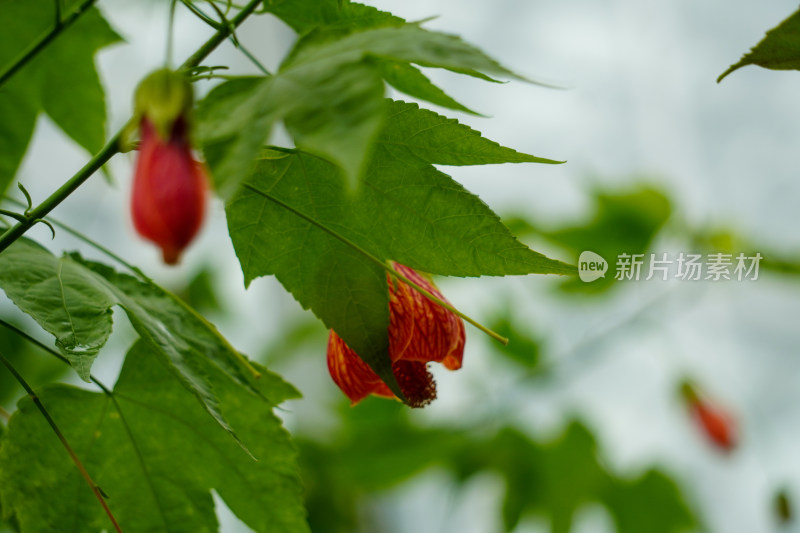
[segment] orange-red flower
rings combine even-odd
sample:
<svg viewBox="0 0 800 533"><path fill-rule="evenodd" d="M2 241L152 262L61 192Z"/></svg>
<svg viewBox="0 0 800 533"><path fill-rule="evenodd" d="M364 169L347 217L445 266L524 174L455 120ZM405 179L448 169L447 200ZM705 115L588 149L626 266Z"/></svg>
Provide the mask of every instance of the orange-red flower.
<svg viewBox="0 0 800 533"><path fill-rule="evenodd" d="M191 86L181 74L162 69L145 78L137 90L136 103L141 142L134 175L131 208L134 226L140 235L161 247L164 263L173 264L178 262L181 254L198 232L204 218L207 192L207 179L203 165L194 158L189 137L189 118L192 102Z"/></svg>
<svg viewBox="0 0 800 533"><path fill-rule="evenodd" d="M707 399L700 396L692 385L685 382L682 386L682 393L692 416L707 439L719 449L728 452L734 449L737 443L736 429L733 418L724 410Z"/></svg>
<svg viewBox="0 0 800 533"><path fill-rule="evenodd" d="M389 352L392 363L392 370L409 405L413 407L423 407L437 397L435 383L427 367L428 362L439 362L451 370L459 369L462 363L465 335L463 321L451 311L435 303L404 282L386 277L390 299ZM327 358L328 368L334 381L354 404L371 394L387 397L394 397L392 391L378 376L335 332L331 330L328 343ZM446 301L432 281L408 267L395 263L394 269L441 300Z"/></svg>

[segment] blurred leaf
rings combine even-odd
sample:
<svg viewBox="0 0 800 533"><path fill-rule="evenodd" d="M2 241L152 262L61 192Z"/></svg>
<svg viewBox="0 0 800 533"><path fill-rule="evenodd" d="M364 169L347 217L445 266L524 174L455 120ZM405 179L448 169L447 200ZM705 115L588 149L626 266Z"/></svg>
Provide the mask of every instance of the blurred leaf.
<svg viewBox="0 0 800 533"><path fill-rule="evenodd" d="M506 494L503 506L503 517L506 532L513 530L525 514L537 514L550 519L552 533L569 533L575 512L588 502L599 502L607 506L617 525L617 533L677 533L696 526L695 519L676 486L663 473L651 470L635 480L621 479L606 470L598 461L595 439L582 424L573 421L562 436L548 443L537 443L514 429L505 429L485 445L469 447L456 460L457 470L463 478L487 469L497 471L506 480Z"/></svg>
<svg viewBox="0 0 800 533"><path fill-rule="evenodd" d="M475 424L470 428L418 427L411 422L411 412L396 403L378 399L368 399L355 410L344 406L342 426L335 436L319 440L299 439L304 482L308 489L310 523L323 525L319 531L332 532L365 530L358 527L357 510L376 491L390 489L429 468L451 469L460 485L478 473L494 472L501 476L506 486L502 510L504 531L512 531L525 515L537 515L549 520L553 533L569 533L575 513L588 503L598 503L606 506L617 525L619 533L677 533L695 527L697 522L676 485L660 471L650 470L635 479L621 478L613 473L599 460L596 442L589 430L579 422L571 422L560 436L545 442L536 441L514 428L506 427L487 435L487 424ZM323 494L331 494L333 501L326 500Z"/></svg>
<svg viewBox="0 0 800 533"><path fill-rule="evenodd" d="M34 388L56 380L66 373L68 369L62 362L45 353L14 332L0 324L0 351ZM23 394L23 390L10 373L0 369L0 406L6 405ZM3 320L17 326L13 321L4 317Z"/></svg>
<svg viewBox="0 0 800 533"><path fill-rule="evenodd" d="M517 77L480 51L455 36L424 30L414 25L373 28L352 33L334 40L301 39L275 76L261 79L236 80L222 84L204 99L198 111L198 132L218 193L228 199L252 167L251 161L258 156L258 149L267 139L275 120L283 119L297 147L336 163L344 170L344 179L354 188L366 162L373 142L385 117L381 61L441 68L464 74L485 78L486 73Z"/></svg>
<svg viewBox="0 0 800 533"><path fill-rule="evenodd" d="M562 286L564 290L585 293L600 293L611 287L614 283L615 268L618 255L624 253L630 254L645 253L655 236L668 219L671 213L670 201L664 193L652 187L642 186L631 190L614 192L598 191L594 194L595 213L585 221L576 225L554 230L549 230L520 219L508 223L522 233L529 232L543 237L569 250L577 262L580 253L587 250L597 253L608 262L609 269L605 276L590 283L584 283L576 277L565 280Z"/></svg>
<svg viewBox="0 0 800 533"><path fill-rule="evenodd" d="M697 526L696 521L674 482L663 473L656 470L648 470L644 475L633 481L618 480L605 490L602 501L608 508L617 525L618 533L635 533L644 531L658 533L668 533L688 531Z"/></svg>
<svg viewBox="0 0 800 533"><path fill-rule="evenodd" d="M773 507L776 520L779 524L786 525L793 522L793 514L792 503L787 488L782 488L774 494Z"/></svg>
<svg viewBox="0 0 800 533"><path fill-rule="evenodd" d="M41 112L47 113L59 127L77 143L91 152L97 151L105 140L105 124L106 118L104 92L95 68L94 56L98 50L120 40L95 8L90 8L73 24L56 37L45 49L24 66L6 83L0 87L0 186L0 193L4 192L13 179L30 140L37 116ZM53 27L55 18L54 3L46 1L21 2L12 0L0 0L0 12L6 22L0 36L0 72L6 71L16 60ZM76 2L71 2L63 8L66 14L75 6Z"/></svg>
<svg viewBox="0 0 800 533"><path fill-rule="evenodd" d="M137 332L169 362L169 366L189 390L193 392L222 427L231 430L219 410L216 396L208 380L205 367L214 365L235 382L258 394L261 385L243 365L238 355L214 327L188 308L173 295L156 286L119 273L102 264L86 261L75 253L58 258L32 241L21 238L0 254L0 286L15 305L35 319L44 329L56 337L56 344L69 360L82 379L88 382L92 363L110 335L112 327L112 306L118 305L124 309Z"/></svg>
<svg viewBox="0 0 800 533"><path fill-rule="evenodd" d="M540 365L541 345L541 339L532 333L532 329L520 325L509 311L491 320L489 328L509 340L508 344L493 343L493 348L500 354L530 370L536 369Z"/></svg>
<svg viewBox="0 0 800 533"><path fill-rule="evenodd" d="M744 66L754 64L768 69L779 70L800 70L800 11L797 11L774 28L766 32L766 36L736 63L732 65L722 74L718 77L717 82L722 81L726 76Z"/></svg>
<svg viewBox="0 0 800 533"><path fill-rule="evenodd" d="M386 25L400 25L406 23L403 19L370 6L347 1L341 3L337 0L268 0L264 2L265 9L277 16L299 34L304 34L318 28L324 28L330 31L338 31L349 32L360 29L371 28Z"/></svg>
<svg viewBox="0 0 800 533"><path fill-rule="evenodd" d="M429 273L459 276L502 275L537 273L573 274L574 268L534 252L516 240L497 217L481 200L433 167L431 163L458 165L534 161L541 159L511 150L481 137L476 131L412 104L389 101L390 118L378 138L361 191L353 194L338 177L339 171L334 165L308 154L266 151L246 185L255 190L244 189L227 204L228 228L248 285L255 277L274 274L305 308L310 308L328 328L334 331L388 383L393 381L388 355L388 291L382 262L392 260Z"/></svg>
<svg viewBox="0 0 800 533"><path fill-rule="evenodd" d="M352 409L347 402L341 402L341 417L344 423L334 438L317 441L301 437L296 439L299 448L303 482L306 489L306 504L309 522L314 533L352 533L358 531L376 531L364 522L364 512L359 512L367 499L378 491L394 487L433 465L442 464L455 448L463 445L463 435L459 432L416 428L409 424L407 410L399 403L371 397L362 401L357 409Z"/></svg>
<svg viewBox="0 0 800 533"><path fill-rule="evenodd" d="M176 294L192 308L202 313L222 311L221 305L214 286L214 275L210 269L206 267L197 272L189 281L184 288Z"/></svg>
<svg viewBox="0 0 800 533"><path fill-rule="evenodd" d="M293 446L270 404L234 384L217 370L210 370L209 378L218 394L220 406L258 460L251 459L209 419L202 408L148 346L140 340L129 352L114 391L104 395L61 385L44 387L38 395L96 482L109 497L107 503L126 533L162 532L210 532L218 530L210 490L214 490L243 522L257 532L307 532ZM33 403L27 397L21 401L0 446L0 495L6 517L14 516L26 531L61 533L91 533L109 530L108 518Z"/></svg>
<svg viewBox="0 0 800 533"><path fill-rule="evenodd" d="M265 361L271 366L277 365L288 359L298 355L300 348L306 346L311 347L313 354L317 352L320 346L327 344L328 332L320 322L312 316L303 313L295 319L282 325L281 330L281 335L276 337L265 349L261 359Z"/></svg>

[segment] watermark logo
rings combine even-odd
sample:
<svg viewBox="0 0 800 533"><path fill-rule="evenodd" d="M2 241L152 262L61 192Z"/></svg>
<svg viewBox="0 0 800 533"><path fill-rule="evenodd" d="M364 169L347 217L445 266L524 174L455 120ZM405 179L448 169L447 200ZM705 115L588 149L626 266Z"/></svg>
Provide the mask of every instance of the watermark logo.
<svg viewBox="0 0 800 533"><path fill-rule="evenodd" d="M620 281L633 281L657 279L664 281L671 279L687 281L732 281L756 281L759 277L759 267L763 256L759 253L748 255L741 253L735 254L722 252L703 254L682 252L672 257L667 253L658 254L654 253L620 253L616 258L614 279ZM609 266L604 258L592 251L584 251L579 255L578 273L581 280L588 283L605 276Z"/></svg>
<svg viewBox="0 0 800 533"><path fill-rule="evenodd" d="M583 251L579 257L579 276L582 281L588 283L605 276L606 271L608 270L608 263L603 257L591 251Z"/></svg>

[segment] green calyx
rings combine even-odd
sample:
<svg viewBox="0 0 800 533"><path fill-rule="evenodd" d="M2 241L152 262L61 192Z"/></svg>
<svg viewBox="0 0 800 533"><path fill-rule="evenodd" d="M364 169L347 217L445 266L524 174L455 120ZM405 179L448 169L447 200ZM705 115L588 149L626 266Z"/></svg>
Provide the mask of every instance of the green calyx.
<svg viewBox="0 0 800 533"><path fill-rule="evenodd" d="M134 112L138 122L142 117L146 117L154 126L159 135L164 139L168 138L173 125L177 119L188 116L193 106L193 88L186 76L179 72L167 69L161 69L153 72L142 80L136 90L134 98Z"/></svg>

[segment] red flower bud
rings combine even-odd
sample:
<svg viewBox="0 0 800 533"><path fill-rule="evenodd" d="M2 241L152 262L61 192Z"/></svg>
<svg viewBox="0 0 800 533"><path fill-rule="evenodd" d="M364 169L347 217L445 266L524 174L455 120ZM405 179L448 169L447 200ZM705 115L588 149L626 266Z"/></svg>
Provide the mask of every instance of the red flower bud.
<svg viewBox="0 0 800 533"><path fill-rule="evenodd" d="M140 235L158 245L162 250L164 262L168 264L176 264L182 252L199 230L205 213L207 181L204 166L193 158L189 136L189 117L193 101L192 86L182 74L164 69L153 72L142 81L136 90L135 105L141 141L134 177L131 207L134 225Z"/></svg>
<svg viewBox="0 0 800 533"><path fill-rule="evenodd" d="M732 417L719 406L700 396L691 384L685 382L681 388L684 398L687 403L692 416L708 440L718 448L726 452L732 451L735 447L737 439L734 421Z"/></svg>
<svg viewBox="0 0 800 533"><path fill-rule="evenodd" d="M195 236L201 225L205 210L207 182L203 165L194 159L185 132L185 123L180 119L174 123L169 139L161 139L153 124L144 116L141 123L141 143L134 177L132 197L132 213L134 226L140 235L158 245L162 250L164 263L176 265L182 252Z"/></svg>
<svg viewBox="0 0 800 533"><path fill-rule="evenodd" d="M409 405L413 407L423 407L436 398L435 382L427 367L428 362L439 362L452 371L461 367L465 340L464 322L451 311L433 302L413 288L400 280L393 281L388 275L387 280L390 299L389 354L392 361L392 370ZM394 394L378 375L331 329L326 359L332 379L350 399L353 405L370 394L392 398ZM446 301L432 281L408 267L395 263L394 267L397 271L441 300Z"/></svg>

